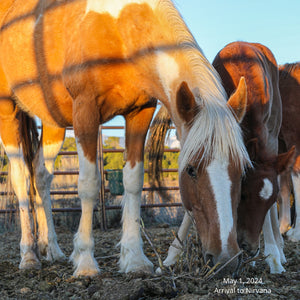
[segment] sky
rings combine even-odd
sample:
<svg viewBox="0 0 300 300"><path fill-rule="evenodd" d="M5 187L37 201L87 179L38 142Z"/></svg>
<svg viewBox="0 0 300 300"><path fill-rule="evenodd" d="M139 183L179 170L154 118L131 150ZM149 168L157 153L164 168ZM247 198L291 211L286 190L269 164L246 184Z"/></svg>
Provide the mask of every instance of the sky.
<svg viewBox="0 0 300 300"><path fill-rule="evenodd" d="M269 48L273 53L279 64L289 63L293 62L300 61L300 0L198 0L175 0L174 2L202 50L210 62L212 62L217 53L227 44L236 40L251 42L258 42L263 44ZM122 117L117 117L108 124L124 125L124 122ZM103 134L123 135L121 131L108 131Z"/></svg>
<svg viewBox="0 0 300 300"><path fill-rule="evenodd" d="M211 0L207 1L201 0L174 0L175 4L207 58L212 62L216 54L228 43L239 40L250 42L259 42L270 48L279 64L298 61L300 60L300 0Z"/></svg>

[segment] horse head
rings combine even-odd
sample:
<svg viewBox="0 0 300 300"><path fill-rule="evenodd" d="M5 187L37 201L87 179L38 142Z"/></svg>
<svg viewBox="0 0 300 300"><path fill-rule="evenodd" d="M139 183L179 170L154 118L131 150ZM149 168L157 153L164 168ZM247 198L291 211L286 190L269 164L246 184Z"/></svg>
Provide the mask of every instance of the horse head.
<svg viewBox="0 0 300 300"><path fill-rule="evenodd" d="M248 170L246 175L242 181L242 187L241 200L238 209L238 224L237 229L239 246L251 257L255 256L259 251L259 238L267 212L276 201L278 196L279 190L278 176L286 171L292 166L294 161L295 147L293 147L287 152L279 155L267 156L262 157L258 147L258 142L256 138L251 140L247 143L247 147L251 160L255 161L254 168Z"/></svg>
<svg viewBox="0 0 300 300"><path fill-rule="evenodd" d="M204 106L200 107L195 104L195 95L189 89L187 84L183 83L177 93L177 105L181 118L185 120L185 126L181 132L181 139L182 149L179 162L179 182L182 200L187 210L193 213L201 242L204 260L212 265L219 263L224 263L240 251L237 241L236 227L237 209L240 197L241 178L244 167L243 160L247 156L232 147L242 144L237 139L237 135L233 136L232 132L239 133L238 123L243 117L247 102L246 81L242 78L238 88L227 103L229 113L222 122L219 118L224 118L223 113L218 112L216 107L213 112ZM238 260L236 259L227 267L226 271L232 272L238 267ZM198 152L190 149L192 145L199 144L199 140L203 141L202 146ZM197 126L197 117L203 125ZM213 120L207 121L207 115ZM230 111L234 111L234 116Z"/></svg>

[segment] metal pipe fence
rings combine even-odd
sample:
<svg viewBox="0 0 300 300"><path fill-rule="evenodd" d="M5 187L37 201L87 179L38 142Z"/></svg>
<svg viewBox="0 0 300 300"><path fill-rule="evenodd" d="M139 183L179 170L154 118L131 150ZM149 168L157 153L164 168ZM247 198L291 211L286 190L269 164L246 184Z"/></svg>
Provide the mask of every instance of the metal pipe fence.
<svg viewBox="0 0 300 300"><path fill-rule="evenodd" d="M120 130L124 129L124 126L99 126L98 149L98 160L99 168L101 176L102 183L98 201L99 205L96 206L94 210L99 212L101 217L101 228L105 231L107 227L106 222L106 210L113 210L122 209L121 205L105 205L105 194L110 193L110 189L105 185L105 176L108 172L104 170L103 161L103 153L124 153L125 149L103 149L103 139L102 130ZM144 204L140 207L146 209L150 208L173 207L181 207L183 204L175 202L176 203L166 203ZM81 207L68 207L66 208L52 208L52 212L81 212ZM56 191L52 190L49 195L78 195L78 190L70 191ZM54 175L62 176L73 175L78 175L80 171L60 171L58 170L54 172ZM58 155L61 156L77 156L77 151L60 151ZM168 191L178 191L180 187L176 186L168 186L160 188L161 190ZM9 213L16 213L18 209L14 208L8 209L0 209L0 214ZM178 173L178 169L163 169L162 171L165 173ZM148 187L143 187L143 191L147 192L151 192L158 190ZM179 152L179 149L165 149L164 152ZM9 172L4 172L0 172L0 176L7 176ZM0 196L5 196L9 194L6 192L0 191ZM72 130L72 127L68 127L67 130ZM148 173L148 170L145 170L145 173Z"/></svg>

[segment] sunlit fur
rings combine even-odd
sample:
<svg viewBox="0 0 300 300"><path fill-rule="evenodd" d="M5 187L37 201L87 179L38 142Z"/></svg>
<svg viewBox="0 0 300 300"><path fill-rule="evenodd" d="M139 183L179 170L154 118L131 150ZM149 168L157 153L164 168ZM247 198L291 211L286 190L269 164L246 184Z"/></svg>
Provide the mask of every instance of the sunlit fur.
<svg viewBox="0 0 300 300"><path fill-rule="evenodd" d="M185 25L170 1L160 1L159 7L168 7L169 11L169 15L168 19L175 32L178 34L178 42L182 45L189 64L192 68L192 72L196 85L190 87L196 96L195 101L199 107L199 111L190 126L188 135L181 140L182 147L179 160L179 172L183 171L191 159L197 157L199 160L199 166L203 159L206 164L212 159L228 159L233 157L237 165L242 169L251 164L246 150L243 141L240 128L230 110L226 104L227 96L216 71L207 60L191 34L190 34ZM203 155L199 156L200 151L203 151Z"/></svg>
<svg viewBox="0 0 300 300"><path fill-rule="evenodd" d="M206 165L212 159L216 159L221 161L225 159L234 158L236 165L242 169L251 165L246 149L244 146L241 131L233 115L226 106L226 103L222 101L216 102L212 101L220 98L209 98L211 99L201 100L200 107L202 107L199 113L195 119L184 142L180 155L179 171L182 172L187 165L191 158L196 157L199 159L199 165L203 159L203 161ZM203 154L198 150L203 149Z"/></svg>
<svg viewBox="0 0 300 300"><path fill-rule="evenodd" d="M239 177L240 173L250 161L243 143L241 132L233 114L226 104L227 97L217 74L205 57L172 2L167 0L123 1L91 1L74 0L70 1L16 0L1 24L0 55L1 66L6 80L2 87L11 92L21 108L40 118L44 124L59 128L73 125L80 152L79 194L82 198L83 211L78 232L74 240L75 251L72 256L76 269L74 276L93 275L98 272L98 266L93 257L93 244L91 235L92 205L100 183L96 180L97 140L99 125L108 121L117 115L124 115L126 122L126 170L132 170L143 161L144 140L158 99L165 105L169 112L181 138L182 151L179 162L179 173L185 173L185 168L192 159L197 164L200 175L207 179L205 168L211 161L224 161L229 162L228 172L236 168ZM126 213L127 203L141 203L136 194L128 193L130 185L125 187L126 202L123 222L124 236L121 240L120 266L126 265L124 272L144 269L145 263L143 253L135 257L128 255L135 248L125 238L129 236L126 225L130 214ZM187 121L185 111L177 108L186 105L187 100L191 100L195 116L191 113ZM173 77L157 66L161 58L174 72ZM129 227L134 229L134 237L139 246L141 241L138 221ZM207 185L203 197L214 203L212 187ZM235 178L232 189L236 203L240 182ZM215 235L219 235L219 224L207 222L214 230ZM230 255L238 250L236 240L233 239ZM84 267L84 258L88 257L88 268ZM194 201L200 201L200 197L196 195ZM147 269L151 264L146 260ZM204 184L200 181L197 187ZM212 208L212 214L217 213ZM232 236L236 235L235 228ZM181 94L181 87L185 88Z"/></svg>

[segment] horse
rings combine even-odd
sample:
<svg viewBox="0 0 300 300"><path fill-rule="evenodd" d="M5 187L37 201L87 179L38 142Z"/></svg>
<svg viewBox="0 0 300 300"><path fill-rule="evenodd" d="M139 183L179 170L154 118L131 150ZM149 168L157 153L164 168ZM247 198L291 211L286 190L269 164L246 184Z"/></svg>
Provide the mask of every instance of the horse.
<svg viewBox="0 0 300 300"><path fill-rule="evenodd" d="M278 138L282 117L282 106L278 83L279 79L278 65L271 51L265 46L257 43L235 42L224 47L215 58L213 65L220 75L227 93L232 93L237 85L237 79L241 76L245 76L248 89L248 104L246 114L241 124L247 149L254 168L248 171L242 182L242 188L241 201L238 207L238 242L242 249L252 257L259 251L259 239L262 228L264 233L265 254L272 273L280 273L285 270L281 264L286 262L283 251L283 241L280 234L277 218L277 198L279 194L278 176L288 170L293 163L295 148L293 147L288 152L278 155Z"/></svg>
<svg viewBox="0 0 300 300"><path fill-rule="evenodd" d="M300 62L297 63L281 65L279 68L279 85L282 101L282 124L279 136L282 147L281 151L286 151L285 149L289 148L294 144L296 148L296 159L293 167L292 172L288 172L280 176L280 200L279 213L280 231L282 234L287 232L287 237L293 241L300 241L300 214L299 216L300 208L300 125L299 121L300 105L299 99L300 95ZM290 200L291 188L293 186L296 214L297 214L295 226L288 231L290 224ZM290 184L290 178L292 178L292 186Z"/></svg>
<svg viewBox="0 0 300 300"><path fill-rule="evenodd" d="M260 252L259 240L262 227L264 232L265 252L271 273L280 273L284 271L282 263L286 262L283 250L283 241L279 232L276 202L279 191L277 177L288 170L293 162L295 148L278 156L278 136L281 123L281 101L278 82L278 69L276 61L271 51L265 46L260 44L243 42L233 42L224 47L217 55L212 63L220 76L227 94L231 95L238 87L240 78L245 78L247 89L247 108L241 123L245 144L254 168L248 168L242 179L241 198L237 212L237 235L239 247L246 252L247 256L254 257ZM181 251L181 241L185 240L187 234L192 221L186 213L178 232L178 236L170 246L167 257L164 262L165 267L175 263Z"/></svg>
<svg viewBox="0 0 300 300"><path fill-rule="evenodd" d="M67 0L55 1L43 0L11 1L0 27L0 67L3 73L0 93L17 103L22 110L41 119L43 126L50 128L53 146L48 156L49 163L59 148L64 128L73 125L79 160L78 194L81 201L82 212L78 230L74 238L74 248L71 257L75 270L74 276L95 276L100 270L94 256L94 240L92 234L92 218L94 203L100 188L100 177L97 165L97 139L99 126L117 115L123 115L125 119L126 156L123 171L124 194L119 266L121 272L152 272L153 265L143 252L140 228L140 208L144 169L143 158L145 139L158 99L165 105L177 129L181 141L182 149L179 161L180 188L184 205L193 212L202 244L205 260L223 263L238 253L239 249L236 239L236 211L239 195L241 174L250 162L241 134L241 130L232 110L238 114L246 104L245 82L226 103L227 96L216 72L207 60L172 2L168 0L119 0L112 3L108 0ZM237 259L227 266L227 272L237 268ZM49 177L46 169L38 185L42 186L42 179ZM36 163L42 162L43 152L39 153ZM44 186L44 194L48 193L49 179Z"/></svg>
<svg viewBox="0 0 300 300"><path fill-rule="evenodd" d="M0 67L0 87L1 91L0 96L0 132L1 140L10 163L10 176L12 185L19 202L21 233L20 251L21 255L20 269L37 268L42 267L38 257L45 256L50 261L65 259L65 256L60 249L58 245L53 223L51 207L51 202L49 190L54 168L54 159L49 159L49 145L51 145L51 130L43 130L41 141L39 139L35 120L19 108L12 93L6 89L5 84L6 80L2 69ZM13 1L2 1L0 4L0 21L3 19L5 14L11 5ZM32 225L30 219L30 205L32 210L32 214L34 218L34 225L39 224L38 228L34 227L34 236L32 233ZM48 191L44 192L44 188L47 181L43 180L48 173L49 181ZM30 188L30 197L28 197L28 191ZM38 237L37 241L34 239Z"/></svg>

